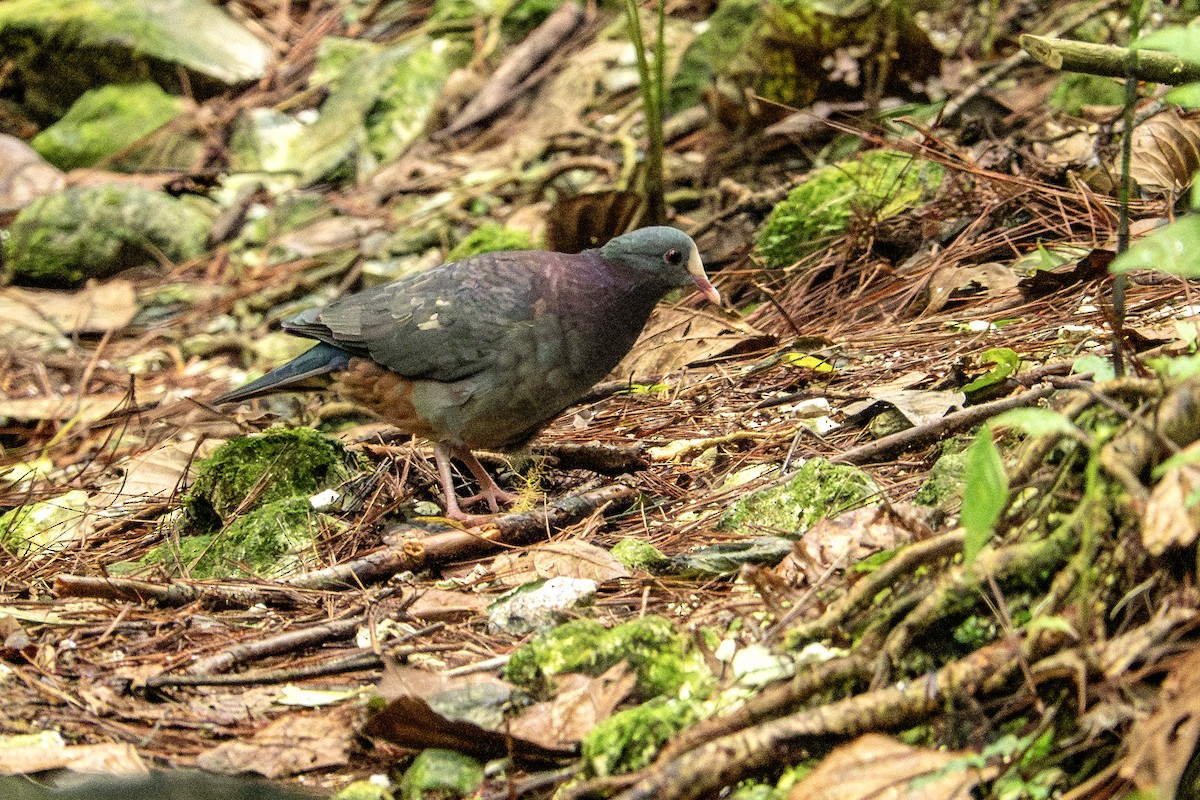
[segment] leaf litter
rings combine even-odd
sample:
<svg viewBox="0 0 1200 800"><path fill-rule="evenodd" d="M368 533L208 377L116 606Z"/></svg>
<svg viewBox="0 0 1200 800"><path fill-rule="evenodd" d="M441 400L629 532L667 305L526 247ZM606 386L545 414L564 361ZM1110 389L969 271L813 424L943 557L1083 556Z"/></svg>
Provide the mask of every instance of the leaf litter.
<svg viewBox="0 0 1200 800"><path fill-rule="evenodd" d="M1142 378L1097 388L1065 376L1074 355L1107 352L1102 271L1071 270L1035 287L1011 280L1004 269L1045 241L1089 251L1111 245L1115 204L1088 191L982 169L936 140L916 148L957 180L921 209L922 219L856 220L849 232L785 269L761 270L752 258L734 257L720 271L720 287L741 312L719 317L683 302L664 311L613 383L547 429L540 442L604 449L684 446L613 481L585 459L559 470L552 456L500 468L534 476L539 506L475 534L394 517L406 503L433 500L427 451L363 425L339 435L372 465L366 477L340 490L353 500L337 533L318 532L311 547L325 573L203 582L138 561L160 543L179 545L179 510L197 461L223 440L276 421L314 423L334 417L319 401L282 400L237 419L204 401L243 375L250 342L222 322L250 312L269 325L307 291L340 292L353 283L355 254L331 269L315 256L368 238L405 194L451 193L459 210L505 189L510 170L551 139L602 133L585 152L618 173L635 105L548 71L528 104L497 111L499 123L462 149L421 140L363 189L327 193L326 200L364 213L275 239L295 252L285 264L237 271L219 253L157 274L138 273L64 294L0 289L7 331L0 377L5 509L71 495L88 501L76 538L27 553L6 540L0 596L5 607L5 731L60 731L72 748L101 748L102 772L138 771L142 762L294 777L330 789L404 762L403 749L444 745L492 756L529 756L528 771L571 761L575 746L634 692L626 660L597 675L561 676L505 730L464 726L430 708L425 691L406 695L366 727L356 700L300 711L285 702L288 683L360 696L392 662L439 677L497 668L528 639L488 629L485 608L518 578L582 577L597 581L598 595L586 615L610 626L649 615L670 620L729 694L714 717L691 727L635 776L596 776L566 796L594 790L629 798L712 796L767 765L824 761L791 795L820 796L863 774L862 797L902 783L929 797L957 797L980 781L1043 780L1077 798L1130 785L1174 792L1195 744L1185 686L1197 605L1187 569L1169 558L1195 542L1188 465L1148 492L1141 477L1161 448L1137 434L1151 418L1159 436L1186 447L1188 395ZM869 441L853 403L882 401L935 428L972 380L992 371L986 352L999 347L1020 355L1020 368L987 387L999 396L1057 380L1055 409L1093 437L1119 430L1106 444L1043 430L1004 464L1010 487L961 563L962 529L908 516L906 506L945 447L930 442L868 466L879 502L816 522L782 563L662 575L613 563L607 553L622 540L640 539L671 559L746 540L719 523L730 506L817 456L836 461ZM766 167L721 177L736 184L715 205L675 223L697 230L703 251L751 250L752 239L732 242L712 218L761 222L761 201L734 189L770 190L783 179ZM738 698L727 653L765 643L784 655L790 678ZM1130 285L1128 325L1162 325L1161 309L1191 307L1186 284L1146 279ZM1028 757L1048 729L1067 740L1074 734L1054 705L1114 721L1073 755ZM834 370L801 370L794 358L750 370L814 331L836 348L817 359ZM309 15L290 29L289 66L303 70L324 23ZM898 226L917 226L930 235L961 229L944 247L892 255ZM608 40L574 50L571 64L600 78L624 46ZM1102 464L1129 499L1130 509L1101 502L1093 465ZM793 406L819 397L837 426L814 433ZM420 226L451 202L428 198L407 219ZM283 97L265 85L233 101L249 108ZM899 731L957 752L902 743L874 732ZM675 148L701 154L708 135L699 129ZM1165 213L1144 200L1139 215Z"/></svg>

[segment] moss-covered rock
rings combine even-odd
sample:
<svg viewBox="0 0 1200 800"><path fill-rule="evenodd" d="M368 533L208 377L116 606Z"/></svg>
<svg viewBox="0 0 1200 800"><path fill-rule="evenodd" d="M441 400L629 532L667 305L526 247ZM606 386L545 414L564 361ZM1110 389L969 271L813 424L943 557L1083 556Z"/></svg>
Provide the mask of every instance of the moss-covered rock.
<svg viewBox="0 0 1200 800"><path fill-rule="evenodd" d="M627 773L649 765L661 747L682 730L698 720L699 714L695 702L656 696L638 707L618 712L600 723L582 741L582 753L586 769L593 775L603 776Z"/></svg>
<svg viewBox="0 0 1200 800"><path fill-rule="evenodd" d="M684 642L670 621L656 616L648 616L608 629L593 620L578 620L567 623L537 637L514 654L506 667L505 675L512 682L538 690L544 687L549 676L574 672L598 675L625 658L638 675L638 692L645 697L678 695L685 686L691 687L693 695L711 678L703 662Z"/></svg>
<svg viewBox="0 0 1200 800"><path fill-rule="evenodd" d="M235 519L219 533L182 536L177 542L163 543L148 553L142 563L163 565L172 574L202 579L246 577L276 577L297 572L313 563L313 543L317 534L326 528L341 525L337 520L314 509L308 497L297 496L267 503Z"/></svg>
<svg viewBox="0 0 1200 800"><path fill-rule="evenodd" d="M924 482L914 497L914 504L925 506L943 508L950 503L961 500L963 488L967 457L966 447L960 443L958 449L948 451L943 447L943 453L934 464Z"/></svg>
<svg viewBox="0 0 1200 800"><path fill-rule="evenodd" d="M405 800L448 800L467 796L479 788L483 781L484 774L482 765L471 757L455 751L429 747L419 754L405 773L400 783L401 797Z"/></svg>
<svg viewBox="0 0 1200 800"><path fill-rule="evenodd" d="M403 152L423 130L448 75L469 60L470 49L443 39L417 39L377 52L367 52L355 59L346 48L332 50L325 72L331 87L329 96L322 105L319 118L296 138L283 161L299 172L300 183L307 185L319 180L353 179L372 172L379 164L390 162Z"/></svg>
<svg viewBox="0 0 1200 800"><path fill-rule="evenodd" d="M722 517L718 527L752 536L765 530L799 536L818 521L862 505L879 493L879 487L865 472L849 465L834 465L824 459L814 458L806 462L791 480L782 485L758 490L738 499Z"/></svg>
<svg viewBox="0 0 1200 800"><path fill-rule="evenodd" d="M884 219L918 205L931 197L941 184L945 170L940 164L920 161L903 152L888 150L876 150L865 153L859 159L828 166L818 170L797 187L773 209L759 238L759 248L768 267L785 267L824 246L830 238L846 232L855 216Z"/></svg>
<svg viewBox="0 0 1200 800"><path fill-rule="evenodd" d="M467 257L484 253L509 250L523 250L533 248L533 243L528 233L513 230L497 223L485 223L464 238L447 256L447 261L456 261Z"/></svg>
<svg viewBox="0 0 1200 800"><path fill-rule="evenodd" d="M47 122L57 118L86 90L110 83L130 82L131 76L148 77L164 86L182 89L181 68L190 71L185 81L194 96L203 98L221 91L227 85L260 79L274 58L272 50L220 7L205 0L174 0L170 2L146 2L142 0L6 0L0 4L0 49L13 73L9 80L21 85L25 107L34 117Z"/></svg>
<svg viewBox="0 0 1200 800"><path fill-rule="evenodd" d="M169 95L153 82L135 84L111 85L87 92L81 96L64 116L31 140L31 146L48 161L63 169L69 169L92 166L102 159L122 150L176 117L183 111L184 103L182 99Z"/></svg>
<svg viewBox="0 0 1200 800"><path fill-rule="evenodd" d="M200 532L211 532L222 526L239 510L242 514L276 501L297 497L306 497L349 478L351 460L340 442L307 428L270 430L260 435L234 438L197 465L197 477L184 498L184 508L191 525Z"/></svg>
<svg viewBox="0 0 1200 800"><path fill-rule="evenodd" d="M618 542L611 550L612 555L623 565L631 569L639 569L651 572L663 570L670 566L671 560L655 547L646 542L636 539L629 538Z"/></svg>
<svg viewBox="0 0 1200 800"><path fill-rule="evenodd" d="M12 281L57 288L69 288L91 278L102 278L139 264L155 263L164 257L172 261L184 261L197 257L206 250L206 236L211 224L209 217L194 204L136 186L106 185L74 188L40 198L19 214L9 229L9 238L4 242L5 268Z"/></svg>

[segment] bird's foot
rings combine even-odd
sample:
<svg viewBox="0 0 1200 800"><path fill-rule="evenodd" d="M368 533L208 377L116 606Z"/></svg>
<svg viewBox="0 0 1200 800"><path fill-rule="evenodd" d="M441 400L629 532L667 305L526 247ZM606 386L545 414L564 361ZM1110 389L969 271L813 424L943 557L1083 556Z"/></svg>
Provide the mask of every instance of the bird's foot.
<svg viewBox="0 0 1200 800"><path fill-rule="evenodd" d="M459 505L464 506L469 506L486 500L493 513L498 513L501 505L509 505L517 501L520 496L501 489L493 483L490 487L485 487L483 491L473 495L459 499Z"/></svg>
<svg viewBox="0 0 1200 800"><path fill-rule="evenodd" d="M447 495L446 502L446 516L469 527L474 527L492 520L500 510L500 504L509 504L515 501L519 496L500 489L493 484L490 491L483 491L475 495L461 498L453 494ZM472 505L484 500L488 501L492 514L471 514L463 511L461 507Z"/></svg>

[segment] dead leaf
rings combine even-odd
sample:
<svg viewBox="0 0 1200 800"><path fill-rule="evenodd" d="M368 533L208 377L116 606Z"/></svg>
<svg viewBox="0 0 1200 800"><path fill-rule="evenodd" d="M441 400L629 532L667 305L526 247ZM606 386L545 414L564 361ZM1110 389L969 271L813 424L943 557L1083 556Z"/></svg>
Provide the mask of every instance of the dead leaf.
<svg viewBox="0 0 1200 800"><path fill-rule="evenodd" d="M940 310L953 300L961 300L969 296L974 298L998 296L1018 285L1018 277L1009 266L995 262L982 264L939 268L931 275L928 286L928 301L923 313L933 313Z"/></svg>
<svg viewBox="0 0 1200 800"><path fill-rule="evenodd" d="M54 769L65 769L83 773L134 776L149 774L149 769L132 745L127 743L110 743L66 746L58 734L45 734L29 737L30 743L27 747L8 743L0 750L0 774L13 775L26 775Z"/></svg>
<svg viewBox="0 0 1200 800"><path fill-rule="evenodd" d="M490 731L470 722L450 720L434 711L424 700L411 696L401 696L393 700L369 720L363 730L366 735L382 739L398 746L412 749L441 748L449 749L484 760L511 756L516 762L526 765L540 765L553 764L572 755L574 751L549 748L497 731Z"/></svg>
<svg viewBox="0 0 1200 800"><path fill-rule="evenodd" d="M965 401L965 394L959 391L902 389L891 391L869 391L870 399L846 404L842 410L847 417L861 417L865 419L875 415L880 410L871 408L881 403L885 403L892 406L914 426L938 420L951 410L960 408Z"/></svg>
<svg viewBox="0 0 1200 800"><path fill-rule="evenodd" d="M63 189L66 182L64 173L47 162L22 139L8 134L0 134L0 212L10 212L23 208L39 197Z"/></svg>
<svg viewBox="0 0 1200 800"><path fill-rule="evenodd" d="M1194 649L1177 659L1175 666L1161 685L1158 708L1147 717L1135 723L1126 739L1127 752L1119 769L1120 777L1131 781L1143 792L1154 795L1160 800L1173 800L1200 737L1200 649Z"/></svg>
<svg viewBox="0 0 1200 800"><path fill-rule="evenodd" d="M943 751L908 746L891 737L880 734L869 734L835 749L805 778L793 786L788 796L790 800L914 800L970 800L972 789L985 778L980 770L966 766L965 759L975 754L968 752ZM955 762L963 762L961 768L951 767Z"/></svg>
<svg viewBox="0 0 1200 800"><path fill-rule="evenodd" d="M193 463L212 454L221 444L220 440L206 439L197 442L171 443L138 455L118 464L110 473L117 473L99 487L93 498L99 508L109 508L156 498L170 498L189 486L188 469Z"/></svg>
<svg viewBox="0 0 1200 800"><path fill-rule="evenodd" d="M609 374L609 380L624 381L631 379L660 376L693 363L710 359L729 352L738 347L748 347L771 341L763 334L744 322L725 318L709 312L676 307L659 307L652 315L636 345Z"/></svg>
<svg viewBox="0 0 1200 800"><path fill-rule="evenodd" d="M1140 188L1147 193L1178 196L1191 185L1195 174L1200 167L1200 116L1193 114L1181 114L1177 109L1171 108L1143 122L1134 129L1132 137L1132 156L1130 164L1130 175Z"/></svg>
<svg viewBox="0 0 1200 800"><path fill-rule="evenodd" d="M195 763L203 769L222 774L256 773L268 778L280 778L308 771L346 765L356 734L350 722L354 711L340 708L326 714L310 713L289 714L269 724L248 740L225 742L199 755Z"/></svg>
<svg viewBox="0 0 1200 800"><path fill-rule="evenodd" d="M48 335L93 334L123 329L131 322L138 310L135 290L132 282L116 279L101 283L92 283L77 291L34 290L11 287L0 289L0 335L9 336L19 332L30 332Z"/></svg>
<svg viewBox="0 0 1200 800"><path fill-rule="evenodd" d="M508 728L509 733L546 747L557 748L570 748L575 746L599 723L611 716L617 707L631 694L636 682L636 674L622 660L597 678L575 673L562 676L556 681L557 687L553 699L532 705L511 721Z"/></svg>
<svg viewBox="0 0 1200 800"><path fill-rule="evenodd" d="M600 583L630 576L630 572L605 549L577 539L545 543L525 550L499 555L492 564L492 570L502 584L509 586L520 586L536 580L557 577L566 577L590 579Z"/></svg>
<svg viewBox="0 0 1200 800"><path fill-rule="evenodd" d="M547 249L567 253L577 253L586 249L601 246L613 237L625 232L641 205L641 195L630 191L612 189L575 195L557 200L546 215L547 220L545 238Z"/></svg>
<svg viewBox="0 0 1200 800"><path fill-rule="evenodd" d="M48 420L63 422L71 421L85 425L103 419L128 403L128 394L101 394L82 397L40 397L0 400L0 418L22 423L37 422Z"/></svg>
<svg viewBox="0 0 1200 800"><path fill-rule="evenodd" d="M294 254L306 257L340 249L357 248L361 240L371 233L383 230L386 225L381 219L338 216L318 221L301 229L286 234L278 238L275 244Z"/></svg>
<svg viewBox="0 0 1200 800"><path fill-rule="evenodd" d="M406 611L409 617L427 622L445 621L454 622L466 620L484 611L490 602L488 598L477 593L430 588L420 592Z"/></svg>
<svg viewBox="0 0 1200 800"><path fill-rule="evenodd" d="M778 573L801 573L812 586L832 567L844 569L879 551L891 549L917 539L917 532L912 524L888 509L880 507L864 507L820 520L797 542L791 554L775 568ZM919 511L910 508L907 513L915 519ZM789 578L789 582L796 583L795 578Z"/></svg>
<svg viewBox="0 0 1200 800"><path fill-rule="evenodd" d="M1187 547L1195 541L1200 530L1200 506L1194 503L1189 506L1188 500L1200 485L1200 464L1185 464L1164 474L1154 486L1147 503L1142 525L1142 540L1147 551L1155 556L1161 556L1170 547Z"/></svg>

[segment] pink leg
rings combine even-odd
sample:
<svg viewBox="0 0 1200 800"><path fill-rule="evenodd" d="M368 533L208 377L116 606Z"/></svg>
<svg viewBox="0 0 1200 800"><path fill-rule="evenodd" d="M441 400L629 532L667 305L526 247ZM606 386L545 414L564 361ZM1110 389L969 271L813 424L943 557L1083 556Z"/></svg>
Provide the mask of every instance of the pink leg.
<svg viewBox="0 0 1200 800"><path fill-rule="evenodd" d="M454 489L450 456L457 457L464 462L480 484L481 493L461 500L465 506L486 498L493 513L499 512L499 503L512 503L518 497L502 490L491 477L468 448L447 443L439 442L434 447L435 460L446 501L446 513L449 518L467 522L476 522L484 520L486 516L467 514L461 510L460 501Z"/></svg>

